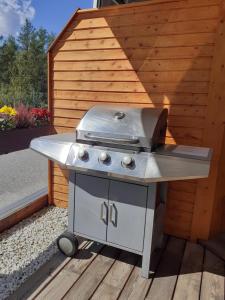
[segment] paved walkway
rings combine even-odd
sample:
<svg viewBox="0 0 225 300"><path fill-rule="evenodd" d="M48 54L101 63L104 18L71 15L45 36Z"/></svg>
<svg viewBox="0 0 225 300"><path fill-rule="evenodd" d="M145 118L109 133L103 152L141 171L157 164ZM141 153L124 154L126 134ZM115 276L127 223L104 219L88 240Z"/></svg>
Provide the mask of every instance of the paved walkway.
<svg viewBox="0 0 225 300"><path fill-rule="evenodd" d="M14 211L24 206L34 200L39 196L41 196L47 192L47 186L48 182L47 177L47 159L46 159L33 151L29 149L19 151L4 155L0 155L0 219L5 217Z"/></svg>

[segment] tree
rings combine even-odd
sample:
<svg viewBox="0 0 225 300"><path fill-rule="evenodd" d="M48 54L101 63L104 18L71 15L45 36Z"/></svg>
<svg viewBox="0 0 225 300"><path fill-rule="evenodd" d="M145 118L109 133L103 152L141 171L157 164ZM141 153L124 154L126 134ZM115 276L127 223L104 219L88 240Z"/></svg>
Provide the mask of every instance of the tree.
<svg viewBox="0 0 225 300"><path fill-rule="evenodd" d="M0 64L1 68L0 81L0 96L4 101L9 103L22 102L29 105L38 106L46 104L47 96L47 57L46 53L49 45L54 38L54 34L49 34L44 28L35 29L27 19L19 34L16 41L15 38L11 37L4 41L2 46L0 48Z"/></svg>
<svg viewBox="0 0 225 300"><path fill-rule="evenodd" d="M4 43L2 45L0 48L0 64L1 68L0 77L0 82L3 83L8 84L10 83L10 79L12 75L12 69L18 47L17 46L15 38L11 36L9 36L7 40L2 42Z"/></svg>

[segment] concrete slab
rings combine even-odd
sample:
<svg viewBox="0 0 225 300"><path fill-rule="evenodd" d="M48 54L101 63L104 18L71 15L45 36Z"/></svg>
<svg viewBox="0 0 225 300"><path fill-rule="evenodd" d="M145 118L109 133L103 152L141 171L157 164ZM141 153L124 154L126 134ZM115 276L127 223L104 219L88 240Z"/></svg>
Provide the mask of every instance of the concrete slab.
<svg viewBox="0 0 225 300"><path fill-rule="evenodd" d="M4 217L14 211L29 203L36 198L43 195L47 192L48 177L47 173L48 173L47 159L41 156L30 149L19 151L4 155L0 155L0 220Z"/></svg>

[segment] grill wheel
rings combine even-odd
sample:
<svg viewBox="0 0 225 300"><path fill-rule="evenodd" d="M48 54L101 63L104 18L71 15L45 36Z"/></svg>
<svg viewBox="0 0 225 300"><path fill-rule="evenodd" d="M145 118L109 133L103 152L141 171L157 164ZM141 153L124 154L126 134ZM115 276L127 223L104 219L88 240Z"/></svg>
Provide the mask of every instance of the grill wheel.
<svg viewBox="0 0 225 300"><path fill-rule="evenodd" d="M57 241L57 245L60 251L65 255L69 257L73 257L76 253L78 249L79 244L77 239L73 233L67 231L63 233L63 234L58 237Z"/></svg>

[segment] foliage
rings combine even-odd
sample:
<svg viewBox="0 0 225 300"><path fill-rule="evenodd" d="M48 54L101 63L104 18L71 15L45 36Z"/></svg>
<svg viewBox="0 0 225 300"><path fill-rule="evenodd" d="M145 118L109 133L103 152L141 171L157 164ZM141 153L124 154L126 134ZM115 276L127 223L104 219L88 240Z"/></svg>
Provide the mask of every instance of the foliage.
<svg viewBox="0 0 225 300"><path fill-rule="evenodd" d="M41 108L35 108L31 109L31 112L34 118L36 126L38 127L41 126L48 124L49 124L50 114L47 109Z"/></svg>
<svg viewBox="0 0 225 300"><path fill-rule="evenodd" d="M17 114L16 112L15 120L16 126L18 128L26 128L35 126L35 122L32 114L30 109L23 104L19 104L16 110Z"/></svg>
<svg viewBox="0 0 225 300"><path fill-rule="evenodd" d="M47 109L43 108L31 108L21 103L17 105L16 109L12 108L14 107L6 106L0 107L0 131L7 131L16 128L22 128L39 127L44 126L49 124L50 118L50 114Z"/></svg>
<svg viewBox="0 0 225 300"><path fill-rule="evenodd" d="M46 30L42 28L38 29L34 28L28 19L20 32L17 39L11 36L6 39L0 40L0 64L1 68L0 77L0 97L3 101L3 103L14 106L20 104L21 98L26 105L37 107L45 106L47 97L47 55L46 57L47 48L54 38L53 34L49 34Z"/></svg>
<svg viewBox="0 0 225 300"><path fill-rule="evenodd" d="M15 128L16 126L14 116L9 116L11 115L7 114L0 113L0 131L8 131Z"/></svg>

